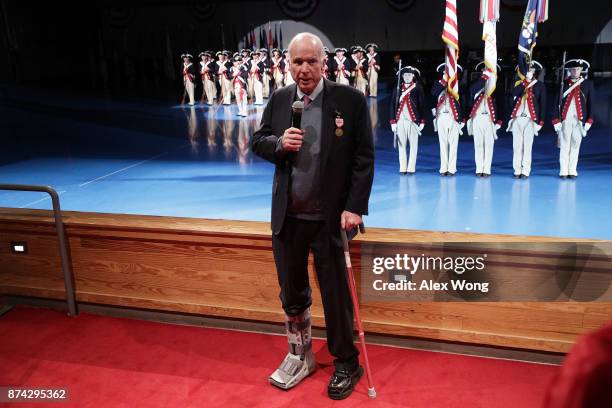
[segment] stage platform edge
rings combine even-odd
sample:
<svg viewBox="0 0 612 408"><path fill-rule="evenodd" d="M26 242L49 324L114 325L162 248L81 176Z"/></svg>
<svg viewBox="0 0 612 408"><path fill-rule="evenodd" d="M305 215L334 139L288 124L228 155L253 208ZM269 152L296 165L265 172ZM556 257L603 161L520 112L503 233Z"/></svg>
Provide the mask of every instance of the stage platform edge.
<svg viewBox="0 0 612 408"><path fill-rule="evenodd" d="M258 222L77 212L63 211L69 241L77 299L79 303L169 312L269 323L282 323L284 318L278 297L278 285L273 261L269 223ZM388 302L362 302L362 318L366 332L391 336L559 353L566 353L581 334L599 327L612 318L612 303L594 302ZM0 295L29 297L58 300L65 297L59 254L51 211L0 208ZM362 243L389 242L427 243L432 242L598 242L596 240L369 228L367 234L359 237L352 245L352 256L358 282L360 278L360 252ZM315 326L324 327L324 321L317 282L311 272L313 292L313 321ZM26 241L28 246L28 254L14 254L9 250L12 241Z"/></svg>

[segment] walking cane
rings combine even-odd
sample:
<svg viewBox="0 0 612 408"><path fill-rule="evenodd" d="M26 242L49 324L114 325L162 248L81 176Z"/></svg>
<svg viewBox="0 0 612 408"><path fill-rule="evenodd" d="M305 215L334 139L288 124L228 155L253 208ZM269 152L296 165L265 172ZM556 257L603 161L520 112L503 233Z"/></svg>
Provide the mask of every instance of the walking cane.
<svg viewBox="0 0 612 408"><path fill-rule="evenodd" d="M345 230L341 229L341 235L346 263L347 275L347 279L351 293L351 295L355 317L359 334L360 342L365 363L366 372L368 383L368 396L371 398L376 398L376 393L373 382L365 341L365 337L359 312L359 306L354 275L352 267L347 234ZM363 222L359 226L359 230L361 233L365 233L365 228Z"/></svg>

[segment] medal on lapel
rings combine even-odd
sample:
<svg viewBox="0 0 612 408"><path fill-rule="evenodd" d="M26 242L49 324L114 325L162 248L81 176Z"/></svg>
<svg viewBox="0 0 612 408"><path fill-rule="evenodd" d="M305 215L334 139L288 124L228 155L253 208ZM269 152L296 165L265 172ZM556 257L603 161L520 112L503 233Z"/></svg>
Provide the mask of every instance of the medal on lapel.
<svg viewBox="0 0 612 408"><path fill-rule="evenodd" d="M343 120L342 115L340 112L336 112L335 125L336 125L335 134L338 138L339 137L343 136L343 130L342 128L344 124L344 118Z"/></svg>

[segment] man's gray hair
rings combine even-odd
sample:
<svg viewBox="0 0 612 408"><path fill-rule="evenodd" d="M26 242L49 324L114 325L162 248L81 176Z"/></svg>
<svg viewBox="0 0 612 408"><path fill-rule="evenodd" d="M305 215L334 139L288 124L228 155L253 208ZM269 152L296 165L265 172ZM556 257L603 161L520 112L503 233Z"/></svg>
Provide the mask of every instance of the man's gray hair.
<svg viewBox="0 0 612 408"><path fill-rule="evenodd" d="M291 58L291 51L292 47L296 42L306 40L312 41L314 45L318 48L320 52L320 57L322 61L325 56L324 47L322 40L317 35L307 32L299 33L292 38L288 46L289 58Z"/></svg>

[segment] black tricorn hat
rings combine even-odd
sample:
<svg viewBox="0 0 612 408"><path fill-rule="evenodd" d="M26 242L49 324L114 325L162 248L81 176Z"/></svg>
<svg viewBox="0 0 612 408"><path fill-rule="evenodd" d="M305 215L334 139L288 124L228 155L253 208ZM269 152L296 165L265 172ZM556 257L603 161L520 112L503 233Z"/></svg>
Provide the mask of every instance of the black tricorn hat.
<svg viewBox="0 0 612 408"><path fill-rule="evenodd" d="M411 73L419 77L421 76L420 70L412 66L405 66L399 71L397 75L402 75L405 73Z"/></svg>
<svg viewBox="0 0 612 408"><path fill-rule="evenodd" d="M572 59L568 61L567 61L565 65L565 68L571 68L582 67L583 71L587 71L590 67L590 65L586 60L582 59Z"/></svg>

